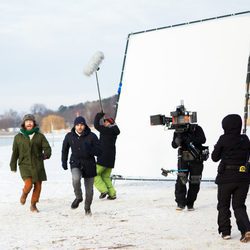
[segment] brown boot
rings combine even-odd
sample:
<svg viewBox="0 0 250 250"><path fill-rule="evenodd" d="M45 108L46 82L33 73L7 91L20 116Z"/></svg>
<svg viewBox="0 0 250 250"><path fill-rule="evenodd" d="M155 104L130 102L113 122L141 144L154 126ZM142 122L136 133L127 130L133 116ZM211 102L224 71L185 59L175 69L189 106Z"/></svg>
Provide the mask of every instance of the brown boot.
<svg viewBox="0 0 250 250"><path fill-rule="evenodd" d="M36 203L31 203L30 210L31 212L35 212L38 213L39 211L36 206Z"/></svg>
<svg viewBox="0 0 250 250"><path fill-rule="evenodd" d="M20 198L20 202L23 206L25 204L27 196L29 195L23 192Z"/></svg>
<svg viewBox="0 0 250 250"><path fill-rule="evenodd" d="M243 234L240 240L240 241L245 243L250 242L250 231L248 231L244 234Z"/></svg>

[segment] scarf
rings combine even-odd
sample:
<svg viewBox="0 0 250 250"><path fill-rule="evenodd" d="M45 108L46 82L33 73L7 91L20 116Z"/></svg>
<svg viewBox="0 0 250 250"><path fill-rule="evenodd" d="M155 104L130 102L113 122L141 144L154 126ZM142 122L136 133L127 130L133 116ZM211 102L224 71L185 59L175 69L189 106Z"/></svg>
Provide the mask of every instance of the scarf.
<svg viewBox="0 0 250 250"><path fill-rule="evenodd" d="M26 137L29 138L29 135L33 135L31 134L36 133L39 131L39 128L37 127L34 128L30 130L27 130L22 128L21 130L20 128L21 133Z"/></svg>

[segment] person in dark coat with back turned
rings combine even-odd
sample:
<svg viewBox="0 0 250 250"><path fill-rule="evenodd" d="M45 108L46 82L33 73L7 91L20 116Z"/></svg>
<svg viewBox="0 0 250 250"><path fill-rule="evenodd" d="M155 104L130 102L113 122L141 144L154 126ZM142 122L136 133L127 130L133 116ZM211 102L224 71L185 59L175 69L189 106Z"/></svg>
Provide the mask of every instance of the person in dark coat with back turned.
<svg viewBox="0 0 250 250"><path fill-rule="evenodd" d="M231 200L238 228L242 235L240 241L245 242L250 241L250 224L246 209L245 202L249 188L250 178L250 173L246 163L249 159L250 147L250 141L246 134L241 134L242 122L241 117L236 114L229 114L222 121L222 126L224 130L224 134L221 136L216 144L212 153L212 160L216 162L221 160L218 169L218 173L215 181L218 186L218 202L217 206L218 212L218 230L222 235L223 239L231 239L231 229L230 216L231 218L230 206Z"/></svg>
<svg viewBox="0 0 250 250"><path fill-rule="evenodd" d="M187 131L180 133L175 132L173 138L172 145L173 149L178 147L178 174L175 187L175 201L177 202L177 206L176 210L182 211L186 206L189 211L194 211L194 203L197 198L198 193L200 189L200 184L202 176L203 166L203 161L199 158L194 158L190 152L190 143L200 150L202 149L202 144L206 142L206 138L203 129L197 124L189 124L191 125ZM187 191L186 184L189 177L189 187Z"/></svg>
<svg viewBox="0 0 250 250"><path fill-rule="evenodd" d="M109 117L105 119L103 125L100 124L100 120L106 115L102 112L101 113L97 113L94 121L94 125L96 129L100 132L100 142L102 153L98 156L97 161L97 175L94 181L95 186L101 194L100 194L99 198L102 199L108 195L108 199L116 199L116 191L113 186L110 176L115 163L116 148L115 145L117 137L120 133L120 131L113 118Z"/></svg>
<svg viewBox="0 0 250 250"><path fill-rule="evenodd" d="M91 132L90 128L88 127L84 118L80 116L74 120L74 126L71 131L65 137L62 148L62 166L64 170L68 169L67 163L68 159L69 148L71 148L72 153L70 159L70 164L72 176L72 181L74 192L76 197L71 206L72 209L76 209L83 200L81 185L81 178L84 177L85 193L85 215L91 215L91 206L93 198L93 188L94 178L96 175L96 167L95 156L99 155L101 151L98 138L95 134Z"/></svg>

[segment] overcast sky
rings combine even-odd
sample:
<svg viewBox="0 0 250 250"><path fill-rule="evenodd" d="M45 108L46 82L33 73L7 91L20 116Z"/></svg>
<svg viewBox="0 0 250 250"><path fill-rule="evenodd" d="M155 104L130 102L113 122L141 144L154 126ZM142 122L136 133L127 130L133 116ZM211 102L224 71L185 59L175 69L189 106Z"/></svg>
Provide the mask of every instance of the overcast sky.
<svg viewBox="0 0 250 250"><path fill-rule="evenodd" d="M101 51L106 55L98 73L102 98L108 97L117 93L127 36L129 33L154 28L190 21L250 10L250 0L244 0L132 0L11 0L0 0L0 114L10 109L27 112L34 103L43 103L49 108L56 110L60 105L69 105L98 99L95 76L87 77L83 74L83 69L87 64L92 55L97 51Z"/></svg>

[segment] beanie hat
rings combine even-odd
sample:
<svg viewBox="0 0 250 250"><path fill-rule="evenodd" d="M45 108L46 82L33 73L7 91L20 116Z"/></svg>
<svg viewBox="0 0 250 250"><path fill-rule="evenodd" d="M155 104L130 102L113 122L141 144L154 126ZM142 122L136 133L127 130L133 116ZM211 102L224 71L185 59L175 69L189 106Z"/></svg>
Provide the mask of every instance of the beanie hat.
<svg viewBox="0 0 250 250"><path fill-rule="evenodd" d="M35 116L31 114L26 114L23 118L23 123L28 120L33 120L31 121L35 122Z"/></svg>
<svg viewBox="0 0 250 250"><path fill-rule="evenodd" d="M81 116L79 116L75 118L74 122L74 126L76 126L78 124L82 124L86 126L87 125L85 120L86 119Z"/></svg>
<svg viewBox="0 0 250 250"><path fill-rule="evenodd" d="M110 117L106 118L105 117L104 121L108 121L110 124L114 124L115 122L116 121L112 118Z"/></svg>

